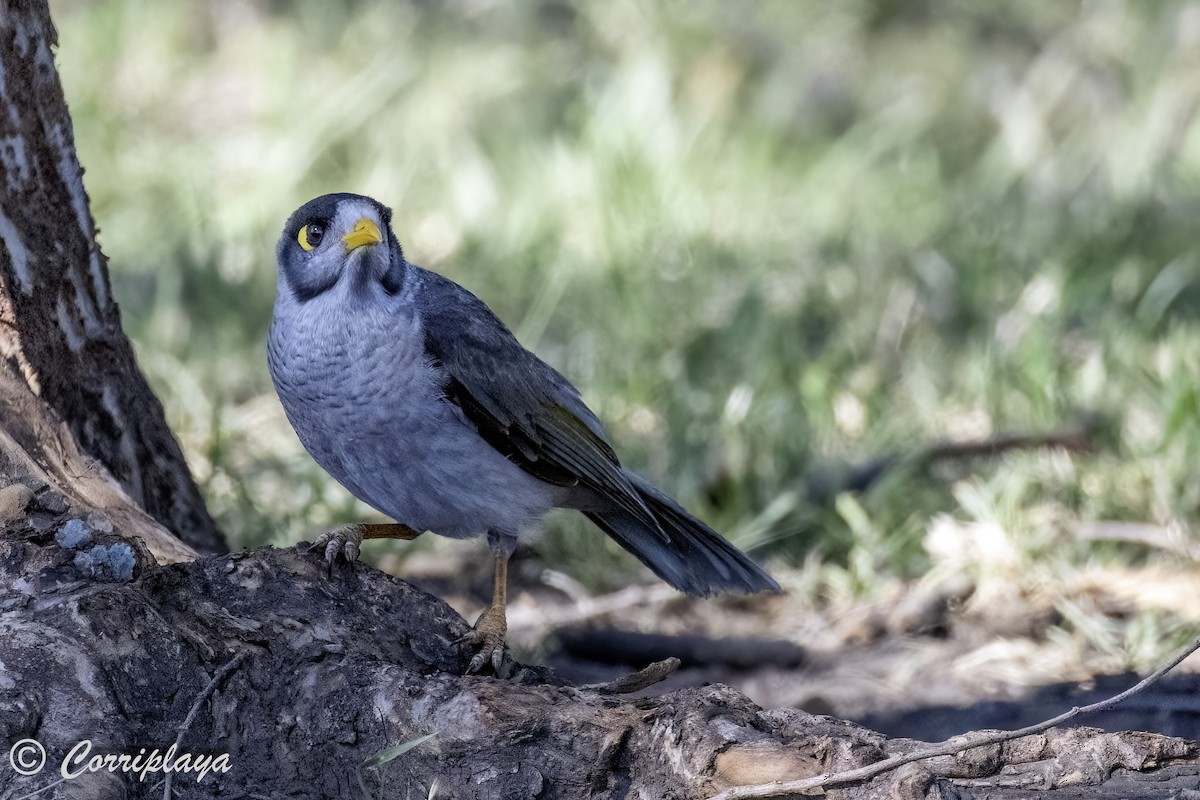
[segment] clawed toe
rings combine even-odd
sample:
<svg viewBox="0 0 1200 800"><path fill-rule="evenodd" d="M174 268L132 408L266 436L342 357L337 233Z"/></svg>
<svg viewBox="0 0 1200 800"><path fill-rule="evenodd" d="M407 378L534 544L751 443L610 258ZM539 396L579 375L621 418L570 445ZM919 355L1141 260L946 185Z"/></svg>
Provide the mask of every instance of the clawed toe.
<svg viewBox="0 0 1200 800"><path fill-rule="evenodd" d="M476 630L472 629L465 635L454 640L451 644L456 647L464 645L472 645L476 644L481 640L481 636Z"/></svg>
<svg viewBox="0 0 1200 800"><path fill-rule="evenodd" d="M503 607L499 608L490 605L481 615L474 628L469 633L454 641L455 645L477 646L478 650L469 663L465 673L472 674L480 672L489 663L496 674L500 676L504 658L507 626Z"/></svg>
<svg viewBox="0 0 1200 800"><path fill-rule="evenodd" d="M325 561L331 571L334 564L340 554L348 563L357 560L360 553L360 547L363 537L361 526L357 525L347 525L332 531L321 534L309 548L310 552L315 551L323 551Z"/></svg>
<svg viewBox="0 0 1200 800"><path fill-rule="evenodd" d="M467 670L468 674L473 674L482 670L483 665L490 660L491 665L494 672L499 675L502 666L503 658L503 645L492 650L489 658L486 650L481 650L472 660Z"/></svg>
<svg viewBox="0 0 1200 800"><path fill-rule="evenodd" d="M494 642L485 640L476 654L469 663L466 674L474 674L480 672L489 662L495 674L500 675L503 662L505 646L503 640Z"/></svg>

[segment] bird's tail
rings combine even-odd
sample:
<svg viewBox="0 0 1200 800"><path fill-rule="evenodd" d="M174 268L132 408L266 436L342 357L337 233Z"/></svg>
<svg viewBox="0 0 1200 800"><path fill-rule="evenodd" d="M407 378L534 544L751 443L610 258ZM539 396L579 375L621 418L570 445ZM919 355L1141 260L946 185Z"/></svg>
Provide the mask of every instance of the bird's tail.
<svg viewBox="0 0 1200 800"><path fill-rule="evenodd" d="M585 512L592 521L671 586L691 595L706 597L722 592L749 593L764 591L780 591L779 585L747 556L702 522L692 516L674 501L633 473L626 471L626 475L658 522L661 530L655 530L626 511Z"/></svg>

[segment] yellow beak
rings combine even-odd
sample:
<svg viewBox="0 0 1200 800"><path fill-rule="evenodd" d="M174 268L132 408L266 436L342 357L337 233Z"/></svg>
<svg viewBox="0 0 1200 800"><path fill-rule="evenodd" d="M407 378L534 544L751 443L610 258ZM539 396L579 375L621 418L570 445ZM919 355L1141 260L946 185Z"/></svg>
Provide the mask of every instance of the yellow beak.
<svg viewBox="0 0 1200 800"><path fill-rule="evenodd" d="M365 245L379 244L384 240L377 225L368 218L362 218L355 225L352 231L344 235L342 239L348 252Z"/></svg>

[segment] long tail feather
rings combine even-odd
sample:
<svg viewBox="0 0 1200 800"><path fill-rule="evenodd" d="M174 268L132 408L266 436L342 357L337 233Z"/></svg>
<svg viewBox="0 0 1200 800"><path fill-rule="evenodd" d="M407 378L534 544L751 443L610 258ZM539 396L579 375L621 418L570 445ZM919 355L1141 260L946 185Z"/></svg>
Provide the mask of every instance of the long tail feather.
<svg viewBox="0 0 1200 800"><path fill-rule="evenodd" d="M691 515L674 501L633 473L626 471L627 476L659 523L661 531L654 530L626 511L587 512L587 516L599 527L645 564L658 576L675 588L692 595L706 597L722 592L749 593L764 591L780 591L779 585L747 556L702 522Z"/></svg>

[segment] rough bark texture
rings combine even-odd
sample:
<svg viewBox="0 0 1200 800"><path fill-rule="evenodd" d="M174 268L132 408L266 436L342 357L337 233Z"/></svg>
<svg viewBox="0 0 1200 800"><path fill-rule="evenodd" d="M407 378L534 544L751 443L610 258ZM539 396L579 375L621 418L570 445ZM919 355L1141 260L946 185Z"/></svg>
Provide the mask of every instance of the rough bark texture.
<svg viewBox="0 0 1200 800"><path fill-rule="evenodd" d="M111 293L105 259L98 246L74 146L72 126L51 52L57 40L46 3L33 0L0 1L0 355L28 386L69 427L81 450L106 467L136 504L199 552L223 552L226 548L187 469L181 451L165 421L162 408L137 367L131 346L121 330L119 312Z"/></svg>
<svg viewBox="0 0 1200 800"><path fill-rule="evenodd" d="M734 786L810 776L863 765L916 747L911 740L893 740L849 723L787 709L763 711L742 695L719 684L635 699L557 684L550 675L518 665L509 679L462 675L467 655L450 643L469 629L442 601L362 564L343 565L327 580L320 559L301 550L265 550L163 566L141 557L131 579L97 576L93 549L124 540L93 531L80 540L81 525L67 516L40 533L20 522L0 538L0 743L35 738L47 748L47 773L24 778L0 770L0 798L15 798L53 782L65 753L81 739L91 739L94 752L137 753L140 748L166 750L194 705L199 709L182 736L181 752L229 755L229 772L174 778L181 797L361 798L430 796L465 798L703 798ZM1048 733L907 767L862 784L829 789L834 798L1110 797L1169 796L1174 789L1196 789L1200 763L1194 743L1162 736L1074 729ZM157 779L99 772L69 780L54 789L60 797L162 797ZM432 734L431 738L374 768L360 765L390 747ZM195 705L213 676L241 654L208 699Z"/></svg>
<svg viewBox="0 0 1200 800"><path fill-rule="evenodd" d="M130 540L126 548L144 548L162 564L193 559L197 553L152 519L131 499L101 463L81 452L71 431L43 401L33 395L26 383L13 373L11 365L0 363L0 480L0 525L18 524L31 532L53 531L69 518L85 519L98 530L120 533Z"/></svg>

